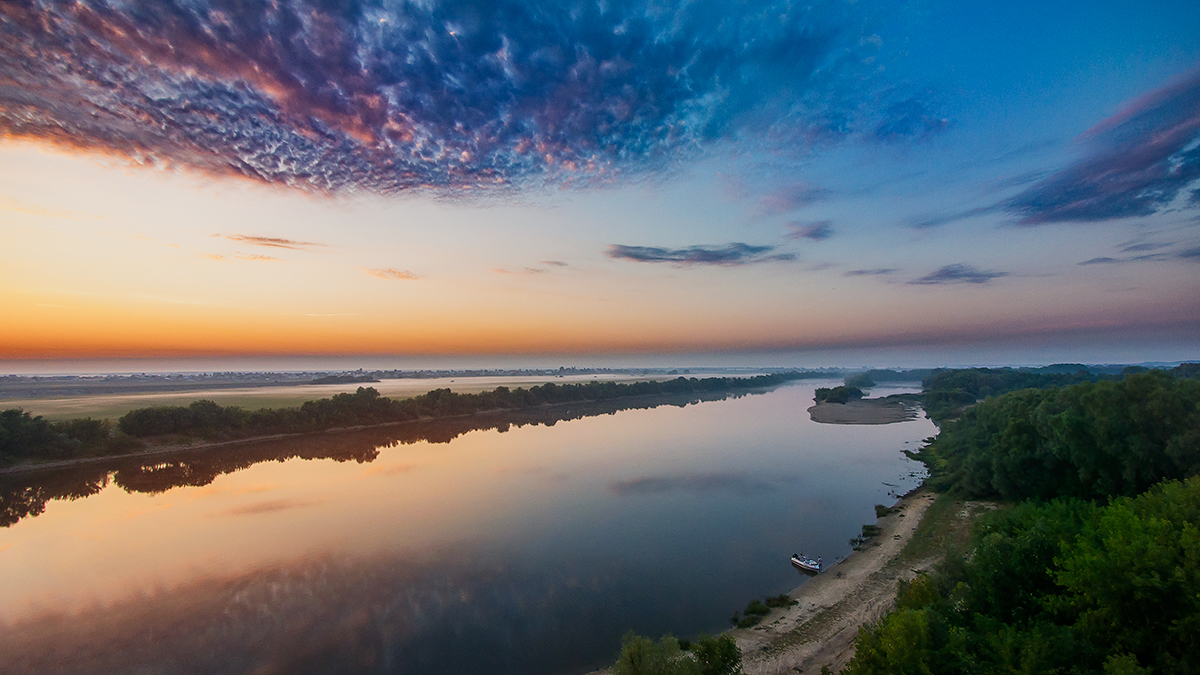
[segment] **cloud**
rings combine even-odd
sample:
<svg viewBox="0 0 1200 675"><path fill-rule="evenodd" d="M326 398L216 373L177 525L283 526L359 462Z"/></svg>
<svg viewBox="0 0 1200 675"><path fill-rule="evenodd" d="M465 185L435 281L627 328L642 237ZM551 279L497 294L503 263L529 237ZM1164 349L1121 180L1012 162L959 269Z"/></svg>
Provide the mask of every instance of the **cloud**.
<svg viewBox="0 0 1200 675"><path fill-rule="evenodd" d="M935 118L918 99L900 99L868 56L879 54L879 41L859 40L871 12L836 0L802 3L750 0L733 11L718 0L639 2L497 0L493 2L246 2L129 0L121 3L92 1L0 4L0 134L107 153L149 166L182 166L319 192L431 190L445 192L538 184L572 185L661 170L726 143L802 155L815 145L861 135L893 139L930 133Z"/></svg>
<svg viewBox="0 0 1200 675"><path fill-rule="evenodd" d="M1200 69L1196 69L1175 83L1147 94L1131 102L1121 111L1087 131L1082 138L1089 146L1089 155L1084 159L1036 183L999 206L1020 218L1019 223L1029 225L1059 222L1094 222L1151 215L1170 205L1181 192L1200 179ZM1193 192L1188 208L1197 207Z"/></svg>
<svg viewBox="0 0 1200 675"><path fill-rule="evenodd" d="M1183 251L1178 254L1178 257L1182 259L1195 260L1200 260L1200 247L1195 247Z"/></svg>
<svg viewBox="0 0 1200 675"><path fill-rule="evenodd" d="M668 493L673 492L689 492L706 493L719 491L745 495L776 490L778 486L770 482L738 473L714 473L708 474L660 477L647 477L615 482L610 485L611 491L621 496L631 496Z"/></svg>
<svg viewBox="0 0 1200 675"><path fill-rule="evenodd" d="M1142 243L1134 243L1123 246L1120 250L1123 252L1138 252L1159 250L1171 246L1171 243L1153 243L1146 242Z"/></svg>
<svg viewBox="0 0 1200 675"><path fill-rule="evenodd" d="M995 272L979 270L970 265L958 264L951 264L940 268L936 271L930 274L908 282L915 285L933 285L967 283L976 284L982 284L987 283L996 278L1008 276L1007 272Z"/></svg>
<svg viewBox="0 0 1200 675"><path fill-rule="evenodd" d="M857 276L880 276L893 274L900 271L894 268L875 268L873 269L867 269L851 270L844 273L844 276L850 277Z"/></svg>
<svg viewBox="0 0 1200 675"><path fill-rule="evenodd" d="M823 241L830 238L833 234L832 221L827 220L808 222L794 221L784 224L790 230L785 236L789 239L799 239L803 238L815 241Z"/></svg>
<svg viewBox="0 0 1200 675"><path fill-rule="evenodd" d="M655 247L616 245L610 246L607 252L608 256L615 259L626 259L642 262L665 262L680 265L704 265L735 266L756 263L795 260L795 254L783 253L771 254L777 248L773 246L754 246L741 243L732 243L722 247L693 246L688 248L674 249Z"/></svg>
<svg viewBox="0 0 1200 675"><path fill-rule="evenodd" d="M970 209L912 220L908 222L908 226L914 229L927 229L960 221L997 211L995 206L989 206Z"/></svg>
<svg viewBox="0 0 1200 675"><path fill-rule="evenodd" d="M876 125L873 134L876 139L883 142L895 142L915 138L920 139L934 135L949 128L951 120L934 115L927 103L917 98L911 98L906 100L897 102L887 107L882 120Z"/></svg>
<svg viewBox="0 0 1200 675"><path fill-rule="evenodd" d="M256 254L249 254L237 252L230 254L220 254L202 253L201 256L216 261L225 261L233 259L255 262L278 262L282 259L271 256Z"/></svg>
<svg viewBox="0 0 1200 675"><path fill-rule="evenodd" d="M565 262L552 260L545 260L538 263L547 267L524 267L518 270L499 268L493 268L493 272L509 275L519 275L544 274L553 271L549 268L560 268L569 267L569 264Z"/></svg>
<svg viewBox="0 0 1200 675"><path fill-rule="evenodd" d="M407 270L401 270L393 268L362 268L365 272L374 277L387 280L416 280L420 277Z"/></svg>
<svg viewBox="0 0 1200 675"><path fill-rule="evenodd" d="M266 247L290 249L295 250L305 250L316 247L325 247L326 245L318 243L297 241L289 239L246 235L235 234L233 235L218 235L232 241L253 245Z"/></svg>
<svg viewBox="0 0 1200 675"><path fill-rule="evenodd" d="M35 205L27 204L5 197L0 199L0 210L44 217L81 220L86 219L99 219L103 216L83 212L63 211L54 210Z"/></svg>
<svg viewBox="0 0 1200 675"><path fill-rule="evenodd" d="M1139 255L1116 258L1107 256L1094 258L1078 263L1080 265L1111 264L1141 262L1156 262L1168 260L1175 258L1188 258L1188 250L1171 256L1168 252L1158 251L1160 252L1144 253ZM1155 245L1140 245L1126 246L1120 250L1124 251L1139 251L1160 249L1170 245L1153 244Z"/></svg>
<svg viewBox="0 0 1200 675"><path fill-rule="evenodd" d="M829 195L829 190L806 182L798 182L777 189L760 198L758 212L760 216L768 216L777 215L794 211L823 199Z"/></svg>

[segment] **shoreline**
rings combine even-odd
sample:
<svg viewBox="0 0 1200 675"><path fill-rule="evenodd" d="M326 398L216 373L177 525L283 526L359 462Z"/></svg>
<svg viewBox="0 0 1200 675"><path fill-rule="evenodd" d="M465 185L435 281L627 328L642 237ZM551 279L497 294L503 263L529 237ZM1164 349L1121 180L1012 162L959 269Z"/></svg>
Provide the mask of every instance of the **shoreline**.
<svg viewBox="0 0 1200 675"><path fill-rule="evenodd" d="M475 418L485 418L489 416L526 417L549 411L574 407L605 407L599 414L607 414L609 405L625 406L651 403L657 405L685 405L725 398L742 394L763 393L781 385L771 385L765 387L681 393L638 394L601 400L562 401L521 408L501 408L464 413L365 425L356 425L318 430L288 432L210 441L201 440L183 443L149 443L137 451L119 454L46 461L31 461L0 468L0 477L40 473L84 466L204 451L217 448L277 440L312 438L324 435Z"/></svg>
<svg viewBox="0 0 1200 675"><path fill-rule="evenodd" d="M773 610L758 626L730 630L743 654L743 672L747 675L765 675L783 672L816 673L826 666L836 673L853 657L854 642L859 626L879 621L893 606L898 582L915 578L921 572L930 569L941 556L940 550L918 559L907 559L902 553L937 495L922 485L900 498L889 514L876 520L881 532L867 541L865 545L796 588L788 594L798 605Z"/></svg>
<svg viewBox="0 0 1200 675"><path fill-rule="evenodd" d="M875 521L882 531L867 541L862 550L855 551L792 590L788 595L799 603L790 607L773 609L754 627L729 629L723 632L733 636L743 656L742 671L743 675L777 675L781 673L819 673L826 665L834 674L844 667L854 655L854 640L860 627L880 620L893 607L898 581L912 579L931 568L944 555L940 549L919 557L904 556L904 551L938 495L922 485L898 499L888 515ZM587 673L591 675L612 675L612 666Z"/></svg>

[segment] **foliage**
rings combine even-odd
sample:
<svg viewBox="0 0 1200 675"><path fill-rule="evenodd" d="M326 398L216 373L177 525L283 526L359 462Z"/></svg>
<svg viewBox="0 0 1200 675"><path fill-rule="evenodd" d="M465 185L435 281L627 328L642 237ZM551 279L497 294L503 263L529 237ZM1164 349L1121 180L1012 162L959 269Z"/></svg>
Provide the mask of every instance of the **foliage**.
<svg viewBox="0 0 1200 675"><path fill-rule="evenodd" d="M891 513L891 508L888 507L881 504L876 504L874 507L875 513L877 518L883 518Z"/></svg>
<svg viewBox="0 0 1200 675"><path fill-rule="evenodd" d="M895 371L897 370L879 369L872 369L865 372L864 375L875 383L884 382L908 382L921 381L930 376L935 372L933 369L918 369Z"/></svg>
<svg viewBox="0 0 1200 675"><path fill-rule="evenodd" d="M142 443L112 428L107 421L87 418L58 422L52 422L19 409L0 410L0 465L6 465L24 459L43 459L60 460L73 458L110 455L138 448Z"/></svg>
<svg viewBox="0 0 1200 675"><path fill-rule="evenodd" d="M672 636L665 636L656 642L648 638L629 633L623 638L621 652L612 670L614 675L686 675L695 671L688 668L694 661L683 657L677 641Z"/></svg>
<svg viewBox="0 0 1200 675"><path fill-rule="evenodd" d="M864 388L870 388L876 386L876 382L866 373L861 373L846 377L844 383L847 387Z"/></svg>
<svg viewBox="0 0 1200 675"><path fill-rule="evenodd" d="M895 610L874 627L860 630L856 655L845 673L969 673L1028 672L1099 673L1200 672L1200 645L1194 638L1200 627L1200 477L1165 483L1136 498L1120 498L1105 506L1074 499L1060 499L1047 503L1026 502L982 517L977 525L971 557L950 556L932 573L901 585Z"/></svg>
<svg viewBox="0 0 1200 675"><path fill-rule="evenodd" d="M856 387L843 385L832 388L816 388L814 398L817 403L823 402L844 404L853 398L854 400L861 399L864 395L862 390Z"/></svg>
<svg viewBox="0 0 1200 675"><path fill-rule="evenodd" d="M1106 379L1111 380L1119 379L1119 376L1103 373L1093 373L1080 364L1062 364L1039 369L983 368L937 370L923 380L924 398L923 406L929 418L939 423L957 417L963 409L989 397L1023 389L1057 387Z"/></svg>
<svg viewBox="0 0 1200 675"><path fill-rule="evenodd" d="M1063 388L1017 391L985 402L963 412L960 419L946 424L937 439L912 456L926 463L933 476L934 489L951 490L973 498L1044 499L1064 496L1094 499L1137 495L1160 480L1185 478L1200 471L1200 381L1175 379L1161 370L1131 375L1122 381L1085 383Z"/></svg>
<svg viewBox="0 0 1200 675"><path fill-rule="evenodd" d="M125 433L140 437L174 435L200 436L206 438L229 438L276 433L314 431L334 428L409 421L418 419L472 414L492 410L516 410L566 402L602 401L635 396L667 394L683 394L756 388L777 385L795 378L798 374L775 374L743 378L677 378L666 381L644 381L628 383L600 382L561 385L554 383L512 390L502 386L488 392L461 394L442 388L412 398L396 400L381 396L374 388L359 387L355 393L338 394L330 398L307 402L298 408L264 409L249 412L236 407L221 407L210 401L198 401L186 407L178 406L147 408L132 411L119 419L119 426Z"/></svg>
<svg viewBox="0 0 1200 675"><path fill-rule="evenodd" d="M741 672L742 654L733 637L727 633L716 637L701 636L691 650L697 665L697 675L735 675Z"/></svg>
<svg viewBox="0 0 1200 675"><path fill-rule="evenodd" d="M1014 391L966 409L917 455L935 472L935 486L965 497L998 497L1019 502L980 518L967 556L950 553L933 572L900 586L895 610L875 626L859 631L856 656L844 672L856 675L870 673L1083 673L1129 674L1200 671L1200 549L1200 383L1193 379L1194 363L1167 372L1125 368L1122 381L1108 375L1070 386ZM992 385L1005 386L1017 378L1008 372ZM1060 377L1063 373L1047 372L1034 375Z"/></svg>
<svg viewBox="0 0 1200 675"><path fill-rule="evenodd" d="M770 596L765 599L765 605L771 608L788 607L793 606L799 603L786 594L781 594L777 596Z"/></svg>
<svg viewBox="0 0 1200 675"><path fill-rule="evenodd" d="M748 628L757 625L771 611L769 606L756 598L750 601L742 612L745 616L740 616L736 611L730 619L738 628Z"/></svg>
<svg viewBox="0 0 1200 675"><path fill-rule="evenodd" d="M702 636L690 645L690 654L681 650L679 641L668 635L656 641L629 633L623 638L621 653L613 667L613 675L735 675L741 672L742 654L731 635L725 634L716 637Z"/></svg>

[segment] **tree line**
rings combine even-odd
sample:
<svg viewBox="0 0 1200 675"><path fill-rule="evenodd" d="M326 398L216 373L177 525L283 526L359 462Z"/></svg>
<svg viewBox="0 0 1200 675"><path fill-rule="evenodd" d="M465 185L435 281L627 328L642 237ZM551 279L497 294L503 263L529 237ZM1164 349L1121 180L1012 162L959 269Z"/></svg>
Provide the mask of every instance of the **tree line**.
<svg viewBox="0 0 1200 675"><path fill-rule="evenodd" d="M0 474L0 528L43 513L49 501L78 499L98 493L110 483L128 492L155 494L180 486L207 486L220 475L236 472L262 462L281 462L290 459L331 459L338 462L374 462L381 447L419 443L447 443L464 434L489 429L502 433L529 425L552 426L560 422L630 410L672 406L682 407L708 400L719 400L748 393L715 391L672 396L634 397L479 413L473 415L424 419L404 424L382 426L331 433L311 434L240 444L235 451L222 447L211 447L163 456L126 455L114 457L99 464L92 463L35 472Z"/></svg>
<svg viewBox="0 0 1200 675"><path fill-rule="evenodd" d="M743 377L677 378L665 381L554 383L511 389L502 386L482 393L457 393L444 388L406 399L391 399L368 387L291 407L250 410L235 406L222 406L210 400L198 400L186 406L157 406L133 410L118 419L114 426L105 420L83 419L52 422L19 409L0 411L0 466L27 459L48 460L117 455L141 449L149 438L190 438L218 441L288 433L299 433L474 414L486 411L516 411L547 405L657 395L699 394L745 390L773 386L805 377L806 373L796 372Z"/></svg>
<svg viewBox="0 0 1200 675"><path fill-rule="evenodd" d="M891 673L1084 673L1125 674L1200 672L1200 543L1200 384L1195 363L1170 370L1080 376L1080 384L1009 392L960 411L956 420L944 420L940 435L915 455L931 470L930 485L951 497L999 499L1009 503L977 521L969 551L950 552L932 572L900 586L895 609L876 625L859 630L854 658L843 672L852 675ZM954 381L1002 388L1021 377L983 372L952 377Z"/></svg>

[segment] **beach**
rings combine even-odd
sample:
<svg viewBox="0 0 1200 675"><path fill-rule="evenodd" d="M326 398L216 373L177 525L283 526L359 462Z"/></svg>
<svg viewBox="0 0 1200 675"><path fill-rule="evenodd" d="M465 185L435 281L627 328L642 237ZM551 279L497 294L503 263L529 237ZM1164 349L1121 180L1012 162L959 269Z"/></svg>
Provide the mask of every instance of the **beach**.
<svg viewBox="0 0 1200 675"><path fill-rule="evenodd" d="M774 610L758 626L731 631L743 653L743 668L746 675L761 675L790 672L817 673L826 665L835 673L853 657L853 642L859 626L877 621L892 607L898 582L931 567L941 555L937 551L923 559L909 560L900 555L936 495L923 488L901 498L890 514L878 520L881 533L867 541L863 548L824 570L788 594L799 604Z"/></svg>

